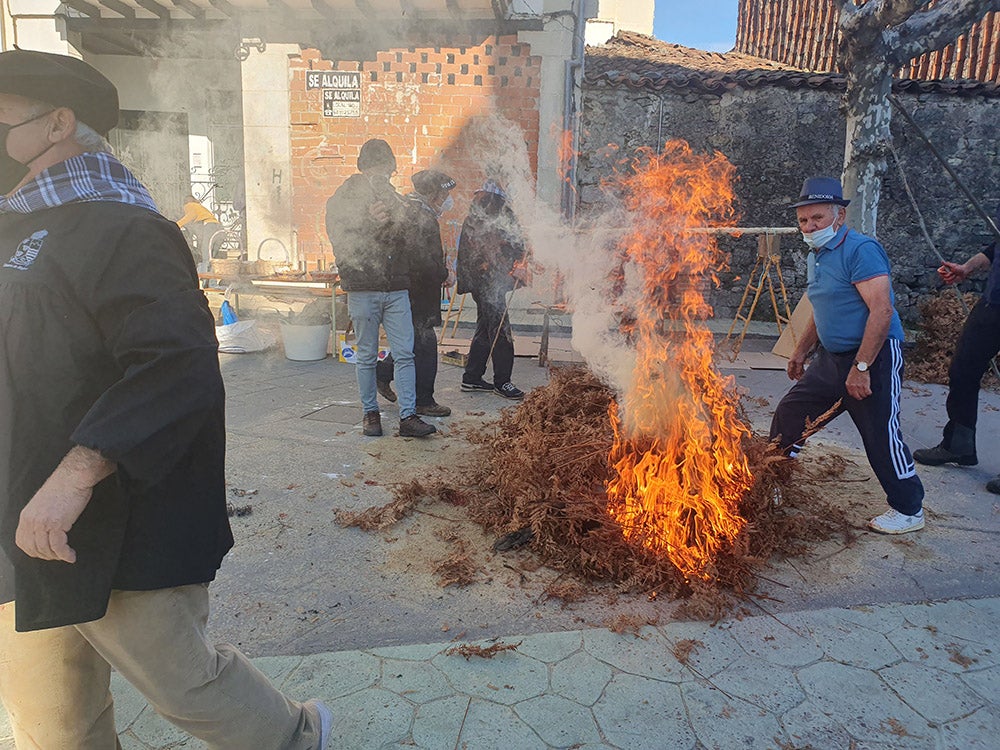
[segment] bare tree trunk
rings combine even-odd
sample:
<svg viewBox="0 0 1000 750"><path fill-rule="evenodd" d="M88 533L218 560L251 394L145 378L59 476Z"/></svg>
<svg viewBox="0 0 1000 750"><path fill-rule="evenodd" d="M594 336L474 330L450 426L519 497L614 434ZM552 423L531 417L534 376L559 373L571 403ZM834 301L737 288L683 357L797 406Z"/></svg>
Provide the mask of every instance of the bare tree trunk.
<svg viewBox="0 0 1000 750"><path fill-rule="evenodd" d="M847 113L847 132L842 180L845 194L853 197L848 210L848 223L862 233L874 236L876 232L877 216L882 180L887 170L887 157L890 134L891 108L888 97L891 92L892 72L885 63L848 68L846 97Z"/></svg>
<svg viewBox="0 0 1000 750"><path fill-rule="evenodd" d="M840 24L840 67L845 73L847 87L845 98L847 128L844 164L842 178L845 194L853 198L848 210L848 222L864 234L875 235L882 179L887 170L887 157L890 134L891 108L889 100L894 72L919 54L941 48L965 31L989 11L1000 8L1000 0L937 0L933 4L928 0L870 0L859 6L852 0L838 0L841 7Z"/></svg>

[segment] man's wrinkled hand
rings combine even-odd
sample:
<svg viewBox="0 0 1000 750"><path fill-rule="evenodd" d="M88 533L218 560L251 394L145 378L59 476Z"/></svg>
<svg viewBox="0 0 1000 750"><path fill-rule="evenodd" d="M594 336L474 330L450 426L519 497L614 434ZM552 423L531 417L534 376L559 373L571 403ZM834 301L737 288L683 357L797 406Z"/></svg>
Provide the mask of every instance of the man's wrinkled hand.
<svg viewBox="0 0 1000 750"><path fill-rule="evenodd" d="M793 380L799 380L803 377L805 370L805 358L803 357L792 356L789 360L786 370L789 378Z"/></svg>
<svg viewBox="0 0 1000 750"><path fill-rule="evenodd" d="M870 372L861 372L856 367L852 367L845 382L846 389L849 396L857 400L863 400L872 394Z"/></svg>
<svg viewBox="0 0 1000 750"><path fill-rule="evenodd" d="M76 562L76 552L68 544L68 533L87 505L92 495L92 487L80 487L65 470L58 468L35 494L21 512L15 535L15 543L28 556L46 560L59 560L69 563Z"/></svg>
<svg viewBox="0 0 1000 750"><path fill-rule="evenodd" d="M958 264L945 261L937 270L938 274L946 284L952 284L962 282L968 277L969 273L964 264Z"/></svg>

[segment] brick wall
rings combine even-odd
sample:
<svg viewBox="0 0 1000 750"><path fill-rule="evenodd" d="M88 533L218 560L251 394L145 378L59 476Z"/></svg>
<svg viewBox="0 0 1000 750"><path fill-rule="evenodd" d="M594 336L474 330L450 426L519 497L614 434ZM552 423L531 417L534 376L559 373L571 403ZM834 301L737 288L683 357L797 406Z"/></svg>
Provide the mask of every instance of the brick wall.
<svg viewBox="0 0 1000 750"><path fill-rule="evenodd" d="M456 179L455 208L443 217L443 223L463 220L473 191L483 182L482 156L466 137L473 119L496 112L521 127L533 171L537 166L540 57L531 55L528 45L518 43L515 36L492 38L453 40L451 46L379 50L375 60L331 62L322 58L317 50L306 50L290 61L291 132L293 216L298 232L299 257L312 261L322 257L329 261L334 256L324 226L326 200L356 169L356 161L361 145L370 138L382 138L389 142L397 156L398 172L392 183L403 193L411 191L410 175L422 169L440 168ZM361 116L328 117L323 115L322 88L306 89L308 71L360 71Z"/></svg>

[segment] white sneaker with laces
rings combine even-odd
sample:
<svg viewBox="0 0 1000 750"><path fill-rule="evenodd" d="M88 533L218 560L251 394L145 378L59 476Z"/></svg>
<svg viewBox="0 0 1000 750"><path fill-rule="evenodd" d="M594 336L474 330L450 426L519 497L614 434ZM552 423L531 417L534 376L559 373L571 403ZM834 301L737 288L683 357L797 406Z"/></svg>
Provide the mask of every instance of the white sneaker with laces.
<svg viewBox="0 0 1000 750"><path fill-rule="evenodd" d="M315 708L319 715L320 719L320 731L319 742L317 746L318 750L325 750L331 734L333 717L329 708L321 701L317 699L312 699L304 703L304 705Z"/></svg>
<svg viewBox="0 0 1000 750"><path fill-rule="evenodd" d="M868 522L868 528L873 531L884 534L895 535L916 531L924 528L924 516L922 510L914 515L905 515L892 508Z"/></svg>

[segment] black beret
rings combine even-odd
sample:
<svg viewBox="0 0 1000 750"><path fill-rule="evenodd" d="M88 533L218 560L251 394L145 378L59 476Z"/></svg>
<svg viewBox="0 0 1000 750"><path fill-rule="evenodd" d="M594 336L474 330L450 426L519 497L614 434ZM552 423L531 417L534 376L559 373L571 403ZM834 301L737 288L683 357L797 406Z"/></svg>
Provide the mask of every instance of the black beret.
<svg viewBox="0 0 1000 750"><path fill-rule="evenodd" d="M72 110L78 120L86 124L103 136L118 123L119 105L117 89L106 77L86 62L71 56L28 50L12 50L0 53L0 93L17 95Z"/></svg>
<svg viewBox="0 0 1000 750"><path fill-rule="evenodd" d="M411 177L411 181L417 193L424 195L432 195L440 190L450 190L455 187L456 183L454 179L442 172L435 170L423 170L416 173Z"/></svg>

